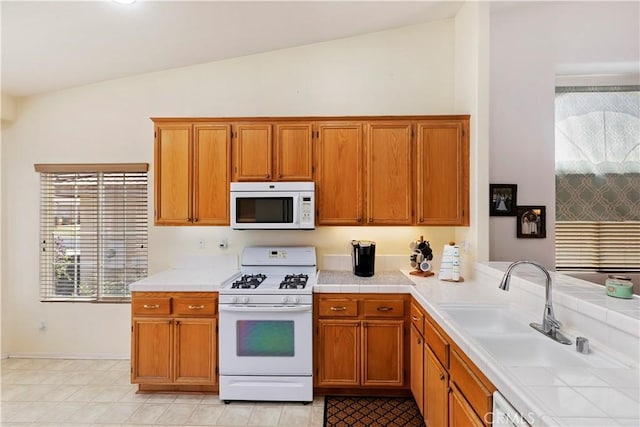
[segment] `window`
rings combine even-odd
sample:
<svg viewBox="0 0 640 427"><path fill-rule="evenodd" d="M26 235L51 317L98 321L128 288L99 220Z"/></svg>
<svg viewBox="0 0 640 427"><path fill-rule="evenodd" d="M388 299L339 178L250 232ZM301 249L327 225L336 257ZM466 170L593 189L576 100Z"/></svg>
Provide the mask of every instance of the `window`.
<svg viewBox="0 0 640 427"><path fill-rule="evenodd" d="M148 256L147 249L148 222L147 201L147 164L105 164L51 165L39 164L34 167L40 174L40 292L42 301L80 301L101 302L130 301L129 284L147 275Z"/></svg>
<svg viewBox="0 0 640 427"><path fill-rule="evenodd" d="M556 269L561 271L624 272L640 272L640 86L625 87L568 87L556 88L555 134L556 154Z"/></svg>

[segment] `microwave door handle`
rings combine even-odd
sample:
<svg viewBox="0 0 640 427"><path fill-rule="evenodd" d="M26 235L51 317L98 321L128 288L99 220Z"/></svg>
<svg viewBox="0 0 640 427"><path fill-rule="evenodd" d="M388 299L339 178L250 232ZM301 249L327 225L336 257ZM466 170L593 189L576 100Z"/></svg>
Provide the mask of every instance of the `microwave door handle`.
<svg viewBox="0 0 640 427"><path fill-rule="evenodd" d="M249 306L232 306L220 304L218 308L220 312L284 312L304 312L311 311L312 308L311 305L293 306Z"/></svg>
<svg viewBox="0 0 640 427"><path fill-rule="evenodd" d="M302 200L298 194L294 194L296 195L293 195L293 201L292 205L293 213L292 211L293 216L292 220L294 225L299 225L299 219L301 207L301 200Z"/></svg>

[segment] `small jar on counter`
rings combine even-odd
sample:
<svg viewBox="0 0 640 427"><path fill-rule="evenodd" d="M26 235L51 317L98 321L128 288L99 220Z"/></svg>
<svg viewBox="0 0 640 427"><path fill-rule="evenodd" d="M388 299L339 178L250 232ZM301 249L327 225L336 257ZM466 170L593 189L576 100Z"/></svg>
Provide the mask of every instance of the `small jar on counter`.
<svg viewBox="0 0 640 427"><path fill-rule="evenodd" d="M618 275L609 275L605 282L606 294L613 297L620 298L630 299L633 295L633 284L630 277L626 276Z"/></svg>

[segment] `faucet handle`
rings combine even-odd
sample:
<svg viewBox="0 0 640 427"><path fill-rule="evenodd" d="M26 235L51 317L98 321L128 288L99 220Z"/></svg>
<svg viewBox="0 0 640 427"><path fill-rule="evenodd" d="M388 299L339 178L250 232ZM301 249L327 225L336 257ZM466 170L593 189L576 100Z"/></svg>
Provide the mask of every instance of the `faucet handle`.
<svg viewBox="0 0 640 427"><path fill-rule="evenodd" d="M553 315L554 314L546 313L545 314L543 321L543 323L549 328L545 328L548 330L552 329L557 330L555 329L560 329L562 325L562 323L556 319Z"/></svg>

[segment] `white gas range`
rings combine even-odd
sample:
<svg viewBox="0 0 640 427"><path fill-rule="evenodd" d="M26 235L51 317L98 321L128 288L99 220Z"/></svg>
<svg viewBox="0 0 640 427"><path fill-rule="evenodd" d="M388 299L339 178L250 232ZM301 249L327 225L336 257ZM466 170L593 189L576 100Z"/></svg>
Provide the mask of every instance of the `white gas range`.
<svg viewBox="0 0 640 427"><path fill-rule="evenodd" d="M317 271L315 247L248 247L243 250L240 275L221 286L219 291L220 387L220 399L228 403L233 400L308 401L313 401L312 358L312 309L313 287L316 281Z"/></svg>

